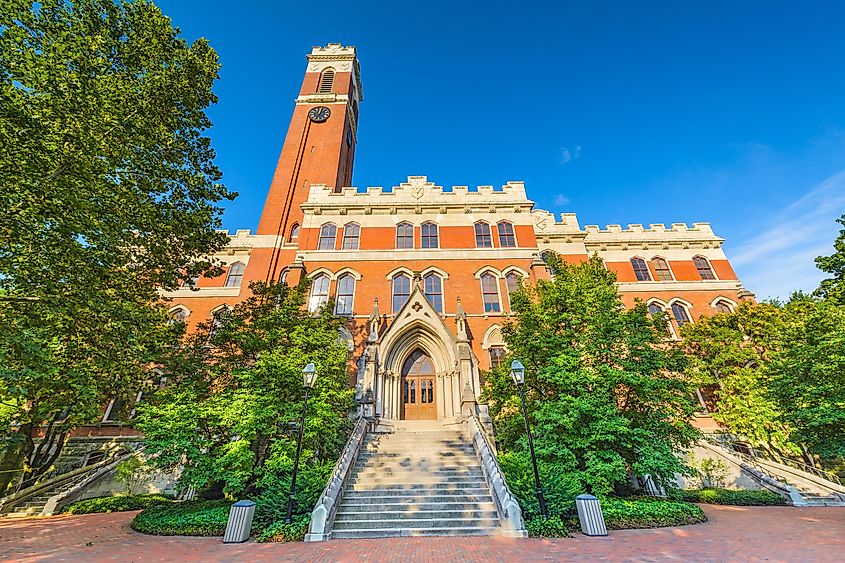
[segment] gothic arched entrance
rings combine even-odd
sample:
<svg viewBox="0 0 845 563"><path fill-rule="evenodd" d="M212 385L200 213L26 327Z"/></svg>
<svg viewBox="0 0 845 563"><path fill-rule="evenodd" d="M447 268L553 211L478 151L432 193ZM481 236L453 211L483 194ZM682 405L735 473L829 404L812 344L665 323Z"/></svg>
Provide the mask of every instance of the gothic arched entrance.
<svg viewBox="0 0 845 563"><path fill-rule="evenodd" d="M428 420L437 418L437 412L435 392L435 384L436 378L434 365L430 357L417 348L404 362L401 373L401 405L400 418L407 420Z"/></svg>

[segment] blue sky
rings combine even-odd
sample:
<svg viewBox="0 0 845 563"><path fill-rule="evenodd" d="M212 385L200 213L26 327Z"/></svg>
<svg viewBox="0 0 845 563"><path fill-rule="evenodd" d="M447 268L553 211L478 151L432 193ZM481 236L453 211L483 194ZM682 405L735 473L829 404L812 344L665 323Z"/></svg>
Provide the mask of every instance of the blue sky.
<svg viewBox="0 0 845 563"><path fill-rule="evenodd" d="M838 228L834 221L845 209L845 3L837 2L456 2L290 2L157 0L189 40L205 35L222 58L221 78L215 89L221 101L209 112L215 124L211 133L226 184L241 196L227 207L223 223L228 229L255 228L281 146L311 46L335 42L358 46L364 92L354 182L355 186L394 186L410 175L425 175L440 185L500 185L509 180L524 180L530 196L540 208L578 213L581 224L711 222L746 286L762 298L787 295L793 289L812 290L823 276L811 263L815 255L831 252Z"/></svg>

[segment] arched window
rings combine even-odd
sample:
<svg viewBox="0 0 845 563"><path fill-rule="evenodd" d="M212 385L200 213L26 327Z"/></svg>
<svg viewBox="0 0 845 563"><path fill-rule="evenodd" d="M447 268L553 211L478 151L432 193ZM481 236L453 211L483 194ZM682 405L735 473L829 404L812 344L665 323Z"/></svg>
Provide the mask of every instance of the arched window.
<svg viewBox="0 0 845 563"><path fill-rule="evenodd" d="M291 228L289 238L290 241L297 240L299 235L300 227L300 225L295 223Z"/></svg>
<svg viewBox="0 0 845 563"><path fill-rule="evenodd" d="M474 224L475 237L476 248L489 248L493 247L490 226L488 223L482 221Z"/></svg>
<svg viewBox="0 0 845 563"><path fill-rule="evenodd" d="M540 258L545 265L547 270L552 277L556 274L555 270L551 263L552 251L546 250L540 253Z"/></svg>
<svg viewBox="0 0 845 563"><path fill-rule="evenodd" d="M430 273L424 276L424 292L426 297L436 312L443 313L443 302L442 279L440 276L434 273Z"/></svg>
<svg viewBox="0 0 845 563"><path fill-rule="evenodd" d="M229 309L225 305L215 308L211 313L211 335L213 335L219 331L222 327L225 321L225 317L230 313Z"/></svg>
<svg viewBox="0 0 845 563"><path fill-rule="evenodd" d="M320 250L332 250L335 248L336 236L336 226L332 223L328 223L321 226L318 248Z"/></svg>
<svg viewBox="0 0 845 563"><path fill-rule="evenodd" d="M481 287L485 313L496 312L500 312L501 310L498 291L498 285L496 277L490 273L486 273L481 276Z"/></svg>
<svg viewBox="0 0 845 563"><path fill-rule="evenodd" d="M435 223L428 222L421 224L421 248L439 248L438 232L438 228Z"/></svg>
<svg viewBox="0 0 845 563"><path fill-rule="evenodd" d="M331 93L332 89L335 72L333 68L329 67L324 70L323 71L320 76L318 88L318 93Z"/></svg>
<svg viewBox="0 0 845 563"><path fill-rule="evenodd" d="M244 273L245 265L240 262L234 262L229 268L225 283L225 287L240 287Z"/></svg>
<svg viewBox="0 0 845 563"><path fill-rule="evenodd" d="M503 361L505 356L505 348L502 346L491 346L488 351L489 353L490 365L491 369L495 369L499 367Z"/></svg>
<svg viewBox="0 0 845 563"><path fill-rule="evenodd" d="M413 230L413 226L409 223L403 222L396 225L396 249L414 249Z"/></svg>
<svg viewBox="0 0 845 563"><path fill-rule="evenodd" d="M517 272L511 271L505 276L507 291L509 296L514 292L519 289L520 281L521 278Z"/></svg>
<svg viewBox="0 0 845 563"><path fill-rule="evenodd" d="M630 261L634 270L635 275L638 281L651 281L651 275L647 264L644 259L637 257L633 257Z"/></svg>
<svg viewBox="0 0 845 563"><path fill-rule="evenodd" d="M732 313L733 309L730 304L726 301L721 299L714 304L714 308L720 313Z"/></svg>
<svg viewBox="0 0 845 563"><path fill-rule="evenodd" d="M652 264L654 268L656 274L659 281L673 281L673 276L670 267L668 263L664 258L658 257L654 257L652 260Z"/></svg>
<svg viewBox="0 0 845 563"><path fill-rule="evenodd" d="M168 324L172 324L178 322L185 323L189 315L188 310L183 307L177 307L170 311L168 315Z"/></svg>
<svg viewBox="0 0 845 563"><path fill-rule="evenodd" d="M309 312L315 312L321 308L328 300L330 279L327 275L320 275L312 280L311 293L309 301Z"/></svg>
<svg viewBox="0 0 845 563"><path fill-rule="evenodd" d="M648 310L651 316L655 317L666 312L660 304L653 302L648 305ZM672 337L673 335L671 324L667 318L666 331L669 337Z"/></svg>
<svg viewBox="0 0 845 563"><path fill-rule="evenodd" d="M392 310L394 314L398 313L410 297L411 280L407 274L397 274L392 281Z"/></svg>
<svg viewBox="0 0 845 563"><path fill-rule="evenodd" d="M344 274L338 279L337 286L337 292L335 310L336 315L352 315L355 284L355 278L350 274Z"/></svg>
<svg viewBox="0 0 845 563"><path fill-rule="evenodd" d="M692 258L698 272L702 280L715 280L716 278L711 266L708 260L701 256L696 256Z"/></svg>
<svg viewBox="0 0 845 563"><path fill-rule="evenodd" d="M356 223L350 223L344 226L342 248L345 249L359 249L360 230L360 226Z"/></svg>
<svg viewBox="0 0 845 563"><path fill-rule="evenodd" d="M499 244L500 247L516 247L516 243L514 229L512 224L506 221L500 221L497 225Z"/></svg>
<svg viewBox="0 0 845 563"><path fill-rule="evenodd" d="M679 327L680 327L691 322L689 315L685 306L678 302L674 302L671 307L672 313Z"/></svg>

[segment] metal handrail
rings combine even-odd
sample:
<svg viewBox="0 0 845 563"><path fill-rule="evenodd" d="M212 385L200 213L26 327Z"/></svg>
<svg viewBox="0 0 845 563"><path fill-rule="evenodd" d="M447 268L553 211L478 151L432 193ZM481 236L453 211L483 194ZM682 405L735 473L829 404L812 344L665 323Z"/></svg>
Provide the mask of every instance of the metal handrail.
<svg viewBox="0 0 845 563"><path fill-rule="evenodd" d="M811 474L842 487L841 481L837 475L831 472L817 468L799 461L776 454L759 455L754 449L752 454L736 451L731 448L731 452L736 454L742 458L747 460L760 470L768 474L769 472L759 466L757 460L768 461L781 464ZM725 445L718 440L712 437L706 437L708 441L718 446L725 447Z"/></svg>

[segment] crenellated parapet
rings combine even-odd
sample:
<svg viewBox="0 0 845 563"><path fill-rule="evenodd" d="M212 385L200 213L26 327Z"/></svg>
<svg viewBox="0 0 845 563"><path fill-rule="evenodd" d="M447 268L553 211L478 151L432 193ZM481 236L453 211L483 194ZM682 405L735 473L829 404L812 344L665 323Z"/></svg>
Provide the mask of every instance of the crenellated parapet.
<svg viewBox="0 0 845 563"><path fill-rule="evenodd" d="M603 229L596 225L585 225L586 236L584 241L589 251L613 249L625 250L629 249L689 249L693 248L706 249L719 249L725 240L714 233L709 223L703 222L698 222L691 225L683 223L674 223L668 227L663 224L652 224L645 228L642 224L630 224L625 228L617 224L608 225Z"/></svg>
<svg viewBox="0 0 845 563"><path fill-rule="evenodd" d="M527 198L524 183L520 181L508 182L499 188L487 185L471 189L467 186L454 186L448 189L433 183L425 176L410 176L407 181L386 190L382 187L369 187L363 191L355 187L345 187L338 191L329 186L319 184L311 185L307 201L302 206L303 212L317 215L325 213L395 214L412 213L420 214L475 213L530 213L534 203Z"/></svg>

